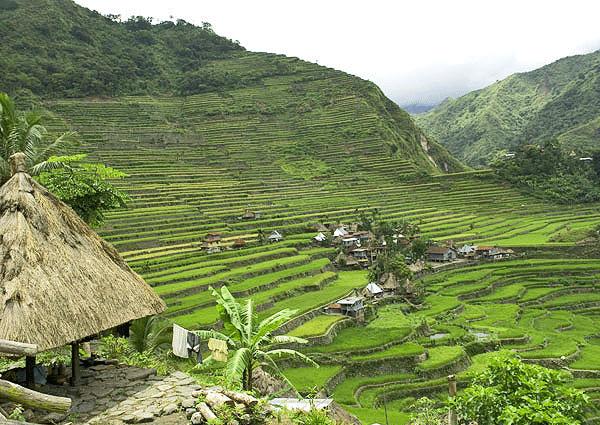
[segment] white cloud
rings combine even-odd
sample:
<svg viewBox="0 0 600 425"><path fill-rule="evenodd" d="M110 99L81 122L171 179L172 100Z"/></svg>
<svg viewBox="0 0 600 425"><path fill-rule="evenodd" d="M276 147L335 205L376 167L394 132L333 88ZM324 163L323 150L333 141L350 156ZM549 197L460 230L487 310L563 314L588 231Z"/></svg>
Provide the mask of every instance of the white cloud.
<svg viewBox="0 0 600 425"><path fill-rule="evenodd" d="M196 24L206 21L211 23L218 34L237 40L249 50L287 54L343 70L377 82L390 97L400 103L436 101L484 86L511 73L533 69L564 56L592 51L600 47L600 32L597 22L600 11L600 2L589 0L549 1L527 0L484 1L468 0L423 0L412 2L376 0L309 0L297 1L267 0L172 0L168 1L138 0L75 0L80 4L103 13L115 13L127 17L133 15L151 16L161 20L180 18Z"/></svg>

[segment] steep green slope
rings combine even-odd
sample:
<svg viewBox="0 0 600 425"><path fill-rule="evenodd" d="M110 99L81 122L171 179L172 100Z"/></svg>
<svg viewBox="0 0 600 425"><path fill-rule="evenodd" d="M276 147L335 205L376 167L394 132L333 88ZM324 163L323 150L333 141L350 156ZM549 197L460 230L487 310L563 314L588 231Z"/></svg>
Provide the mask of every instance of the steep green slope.
<svg viewBox="0 0 600 425"><path fill-rule="evenodd" d="M526 142L541 142L550 138L557 138L571 148L583 152L599 147L600 137L599 123L600 111L600 51L589 54L565 58L531 72L515 74L505 79L456 99L448 99L433 110L417 118L417 122L459 158L472 165L483 165L499 151Z"/></svg>
<svg viewBox="0 0 600 425"><path fill-rule="evenodd" d="M294 164L282 164L283 168L293 173L310 177L331 169L320 157L339 143L344 146L343 161L357 160L352 152L359 141L371 155L382 155L393 161L408 161L424 172L458 171L464 168L434 141L427 138L408 114L388 99L374 84L335 70L284 56L246 52L239 45L213 33L208 24L199 28L181 21L153 24L142 18L133 18L121 23L76 5L70 0L3 0L0 4L0 66L6 72L0 73L0 89L21 97L38 96L44 99L144 95L168 97L170 103L190 106L168 109L142 101L143 105L129 108L125 113L133 120L159 120L172 131L193 138L197 125L189 121L191 116L220 126L242 118L239 129L249 133L258 130L257 141L278 135L277 146L272 149L264 144L265 152L257 155L258 160L283 161L293 158ZM213 100L205 109L195 109L193 101L185 97L210 92ZM303 125L310 125L311 134L297 130ZM326 125L315 126L315 120L326 120ZM191 147L202 143L197 138ZM219 142L209 138L209 145ZM274 130L268 135L267 128Z"/></svg>

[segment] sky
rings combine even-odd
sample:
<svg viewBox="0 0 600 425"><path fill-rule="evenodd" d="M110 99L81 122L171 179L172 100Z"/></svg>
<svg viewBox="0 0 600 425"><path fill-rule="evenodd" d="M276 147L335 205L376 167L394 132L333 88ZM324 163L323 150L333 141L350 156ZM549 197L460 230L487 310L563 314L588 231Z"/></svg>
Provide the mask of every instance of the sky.
<svg viewBox="0 0 600 425"><path fill-rule="evenodd" d="M437 103L448 97L456 97L475 89L484 87L513 73L531 70L565 56L590 52L600 48L600 0L419 0L415 1L387 0L252 0L74 0L79 4L104 14L111 13L125 17L140 15L159 20L182 19L195 24L209 22L218 34L238 41L248 50L285 54L348 72L377 83L387 95L401 105Z"/></svg>

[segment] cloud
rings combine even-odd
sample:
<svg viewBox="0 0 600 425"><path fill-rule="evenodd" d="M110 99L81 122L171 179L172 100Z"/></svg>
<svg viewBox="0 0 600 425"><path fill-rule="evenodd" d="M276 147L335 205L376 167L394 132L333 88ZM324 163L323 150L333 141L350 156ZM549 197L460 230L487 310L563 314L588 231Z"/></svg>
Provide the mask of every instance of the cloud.
<svg viewBox="0 0 600 425"><path fill-rule="evenodd" d="M346 71L375 82L393 99L401 104L417 102L435 102L484 86L513 73L534 69L566 55L586 53L600 48L597 18L600 14L600 3L586 0L563 0L534 1L422 0L418 2L394 2L383 0L315 0L293 1L269 0L208 0L198 1L180 0L160 1L138 0L74 0L79 4L104 13L117 13L125 17L133 15L151 16L161 20L180 18L196 24L208 20L219 34L238 41L250 50L287 54Z"/></svg>

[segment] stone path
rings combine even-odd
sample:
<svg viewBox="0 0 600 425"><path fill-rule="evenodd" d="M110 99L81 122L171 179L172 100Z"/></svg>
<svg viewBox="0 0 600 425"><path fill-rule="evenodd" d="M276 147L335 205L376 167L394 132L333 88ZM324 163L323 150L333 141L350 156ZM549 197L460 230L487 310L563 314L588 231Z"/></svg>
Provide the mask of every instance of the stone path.
<svg viewBox="0 0 600 425"><path fill-rule="evenodd" d="M201 388L190 376L182 372L175 372L167 376L156 376L156 371L152 369L144 369L118 364L102 364L83 369L81 385L76 387L49 385L39 388L42 392L72 398L72 407L68 415L46 414L33 414L28 418L37 423L52 424L60 424L121 425L125 423L188 424L185 413L186 409L194 407L196 400L191 393Z"/></svg>

